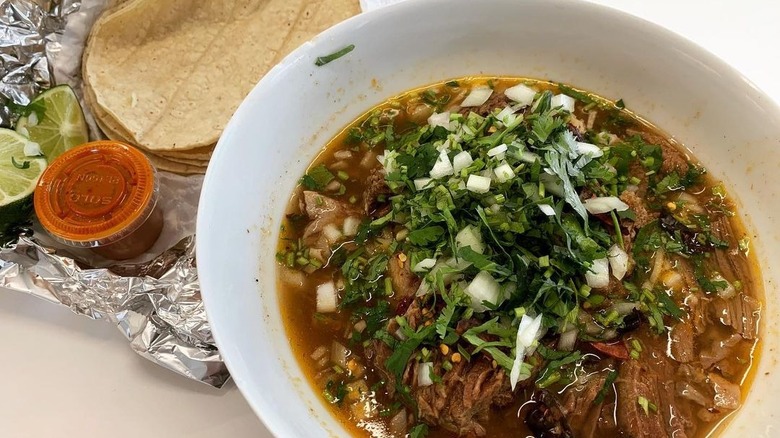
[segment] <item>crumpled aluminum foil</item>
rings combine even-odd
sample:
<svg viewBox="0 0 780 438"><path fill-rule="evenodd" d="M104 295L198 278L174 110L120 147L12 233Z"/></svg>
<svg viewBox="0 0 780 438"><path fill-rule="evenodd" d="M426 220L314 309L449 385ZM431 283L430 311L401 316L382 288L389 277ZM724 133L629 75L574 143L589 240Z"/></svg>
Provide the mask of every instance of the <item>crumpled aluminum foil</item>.
<svg viewBox="0 0 780 438"><path fill-rule="evenodd" d="M180 193L188 188L188 203L173 195L165 214L166 226L174 230L167 237L175 242L183 235L190 235L151 261L119 264L97 268L93 260L58 249L44 236L21 235L17 242L0 249L0 292L6 290L26 293L68 307L77 314L114 323L128 339L134 351L151 361L185 376L219 388L229 379L229 373L214 342L201 298L195 262L193 221L183 220L179 210L196 206L200 181L184 184L173 174L168 180L171 191ZM11 104L25 105L39 92L55 85L55 70L77 90L79 83L77 67L87 30L108 0L0 0L0 126L13 126ZM76 29L67 36L66 29L70 22ZM183 215L194 216L194 210Z"/></svg>
<svg viewBox="0 0 780 438"><path fill-rule="evenodd" d="M21 236L16 244L0 251L0 288L26 293L67 306L75 313L95 319L102 319L115 323L129 341L133 350L142 356L178 373L216 387L221 387L229 377L219 352L215 346L200 295L194 256L194 238L187 238L152 261L143 265L124 266L120 268L148 274L141 276L122 276L108 269L83 269L72 259L57 255L28 236Z"/></svg>

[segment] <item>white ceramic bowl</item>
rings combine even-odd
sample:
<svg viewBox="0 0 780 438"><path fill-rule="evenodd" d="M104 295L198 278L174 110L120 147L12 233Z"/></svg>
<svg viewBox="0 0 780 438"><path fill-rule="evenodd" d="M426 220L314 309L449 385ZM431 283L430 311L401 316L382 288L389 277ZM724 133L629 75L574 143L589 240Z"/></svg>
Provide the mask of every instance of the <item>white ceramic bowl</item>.
<svg viewBox="0 0 780 438"><path fill-rule="evenodd" d="M345 432L307 383L290 349L280 316L275 281L275 251L280 221L295 183L326 142L348 123L374 105L408 89L449 78L478 74L528 76L565 82L611 98L623 98L629 107L685 143L715 176L722 177L740 203L749 227L760 237L753 240L761 262L767 295L763 333L763 351L754 383L745 404L723 436L777 436L780 370L776 368L780 350L777 288L780 272L772 262L780 260L779 206L780 185L773 178L780 173L780 109L735 70L693 44L657 26L613 10L587 3L556 0L443 0L411 1L352 18L303 45L277 66L251 92L228 125L211 160L200 201L197 253L203 296L218 344L241 391L268 428L279 437L345 436ZM352 53L323 67L314 66L315 57L333 52L351 43L357 46Z"/></svg>

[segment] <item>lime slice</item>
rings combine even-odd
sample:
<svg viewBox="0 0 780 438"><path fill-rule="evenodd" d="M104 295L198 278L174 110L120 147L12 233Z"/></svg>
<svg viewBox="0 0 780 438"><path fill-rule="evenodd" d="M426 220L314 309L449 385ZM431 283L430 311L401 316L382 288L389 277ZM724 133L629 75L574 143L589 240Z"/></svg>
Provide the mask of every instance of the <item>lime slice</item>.
<svg viewBox="0 0 780 438"><path fill-rule="evenodd" d="M0 129L0 245L11 239L15 227L28 221L32 212L33 203L32 196L39 178L45 169L47 164L45 158L29 157L25 155L25 147L29 147L29 140L12 130Z"/></svg>
<svg viewBox="0 0 780 438"><path fill-rule="evenodd" d="M29 106L33 109L30 114L19 119L16 128L17 132L27 137L32 141L39 144L43 153L49 162L70 148L88 142L88 128L76 95L68 85L60 85L44 92L31 101Z"/></svg>

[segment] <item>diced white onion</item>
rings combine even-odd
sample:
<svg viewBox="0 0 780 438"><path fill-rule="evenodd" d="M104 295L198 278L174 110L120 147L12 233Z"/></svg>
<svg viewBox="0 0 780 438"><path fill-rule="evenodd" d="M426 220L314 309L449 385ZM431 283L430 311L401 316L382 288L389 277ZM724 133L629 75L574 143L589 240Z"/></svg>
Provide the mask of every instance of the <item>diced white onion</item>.
<svg viewBox="0 0 780 438"><path fill-rule="evenodd" d="M539 209L546 215L549 216L555 216L555 211L553 207L548 204L538 204Z"/></svg>
<svg viewBox="0 0 780 438"><path fill-rule="evenodd" d="M622 280L626 273L627 272L629 259L628 255L619 245L615 244L608 250L608 253L607 253L612 274L617 280Z"/></svg>
<svg viewBox="0 0 780 438"><path fill-rule="evenodd" d="M487 155L493 157L498 156L498 155L506 152L508 148L509 147L505 144L501 144L487 151Z"/></svg>
<svg viewBox="0 0 780 438"><path fill-rule="evenodd" d="M17 132L25 137L29 137L29 131L24 126L20 126L16 128Z"/></svg>
<svg viewBox="0 0 780 438"><path fill-rule="evenodd" d="M454 172L459 172L463 169L468 167L474 162L469 152L463 151L456 154L453 158L453 168Z"/></svg>
<svg viewBox="0 0 780 438"><path fill-rule="evenodd" d="M586 124L586 129L590 131L591 130L592 130L595 123L596 117L598 113L598 111L592 109L592 110L588 111L588 118Z"/></svg>
<svg viewBox="0 0 780 438"><path fill-rule="evenodd" d="M609 276L609 263L607 258L593 260L593 264L589 270L585 275L587 284L592 288L597 289L603 288L608 286L610 281Z"/></svg>
<svg viewBox="0 0 780 438"><path fill-rule="evenodd" d="M519 159L524 162L531 164L535 162L540 160L540 156L539 155L529 151L525 150L519 154Z"/></svg>
<svg viewBox="0 0 780 438"><path fill-rule="evenodd" d="M441 113L435 113L430 116L427 121L430 126L435 127L440 126L450 131L450 112L446 111Z"/></svg>
<svg viewBox="0 0 780 438"><path fill-rule="evenodd" d="M574 108L575 102L573 98L564 94L559 94L552 97L550 102L551 108L561 107L565 110L574 113Z"/></svg>
<svg viewBox="0 0 780 438"><path fill-rule="evenodd" d="M334 158L338 159L339 160L343 160L348 159L352 157L352 151L346 150L340 150L334 153Z"/></svg>
<svg viewBox="0 0 780 438"><path fill-rule="evenodd" d="M649 278L650 288L654 286L663 270L664 270L665 260L665 253L661 248L655 252L653 267Z"/></svg>
<svg viewBox="0 0 780 438"><path fill-rule="evenodd" d="M558 349L564 351L573 351L575 346L578 332L576 328L565 332L560 336L558 344Z"/></svg>
<svg viewBox="0 0 780 438"><path fill-rule="evenodd" d="M37 125L39 121L38 118L36 111L32 111L28 116L27 121L27 125L31 127L33 127Z"/></svg>
<svg viewBox="0 0 780 438"><path fill-rule="evenodd" d="M529 87L523 84L519 84L505 90L504 94L510 99L522 105L530 105L533 101L536 94L536 91Z"/></svg>
<svg viewBox="0 0 780 438"><path fill-rule="evenodd" d="M607 197L596 197L585 200L583 204L587 211L592 214L600 214L607 213L613 210L618 211L625 211L629 209L629 206L617 197L611 196Z"/></svg>
<svg viewBox="0 0 780 438"><path fill-rule="evenodd" d="M576 144L576 152L581 155L585 155L594 158L599 157L603 155L603 151L597 146L593 144L584 142L579 142L579 140Z"/></svg>
<svg viewBox="0 0 780 438"><path fill-rule="evenodd" d="M360 223L360 219L356 217L347 217L344 221L343 227L344 235L349 236L354 236L357 234Z"/></svg>
<svg viewBox="0 0 780 438"><path fill-rule="evenodd" d="M528 314L523 315L523 319L527 319L524 325L522 318L519 328L518 326L517 340L523 347L528 348L532 346L534 342L540 339L542 316L540 315L531 319Z"/></svg>
<svg viewBox="0 0 780 438"><path fill-rule="evenodd" d="M432 178L420 178L414 180L414 184L417 191L419 191L427 189L433 187L433 182Z"/></svg>
<svg viewBox="0 0 780 438"><path fill-rule="evenodd" d="M638 308L639 304L635 302L618 302L609 307L608 313L613 310L620 316L625 316L629 314Z"/></svg>
<svg viewBox="0 0 780 438"><path fill-rule="evenodd" d="M384 168L386 173L390 173L394 171L396 167L396 159L399 154L397 151L386 151L384 155L378 155L376 158Z"/></svg>
<svg viewBox="0 0 780 438"><path fill-rule="evenodd" d="M347 365L347 359L351 353L345 346L335 341L331 345L331 361L335 364L340 366L345 369Z"/></svg>
<svg viewBox="0 0 780 438"><path fill-rule="evenodd" d="M500 284L486 271L480 271L465 289L465 293L471 298L471 308L477 312L483 312L488 309L482 303L487 302L497 305L502 297Z"/></svg>
<svg viewBox="0 0 780 438"><path fill-rule="evenodd" d="M490 190L491 178L487 177L475 175L469 175L466 186L467 190L476 193L482 194L486 193Z"/></svg>
<svg viewBox="0 0 780 438"><path fill-rule="evenodd" d="M343 235L341 231L333 224L328 224L323 227L322 233L330 243L337 242Z"/></svg>
<svg viewBox="0 0 780 438"><path fill-rule="evenodd" d="M303 272L301 271L284 267L279 270L279 276L283 283L293 286L297 288L301 288L305 282L306 278Z"/></svg>
<svg viewBox="0 0 780 438"><path fill-rule="evenodd" d="M503 183L512 179L516 176L510 164L504 163L493 169L497 180L501 183Z"/></svg>
<svg viewBox="0 0 780 438"><path fill-rule="evenodd" d="M311 355L311 357L314 361L318 360L327 354L328 350L324 345L320 345L322 346L317 347Z"/></svg>
<svg viewBox="0 0 780 438"><path fill-rule="evenodd" d="M429 270L434 267L436 263L436 259L432 258L427 258L420 261L411 269L415 272L425 272Z"/></svg>
<svg viewBox="0 0 780 438"><path fill-rule="evenodd" d="M436 146L437 151L441 152L440 153L444 152L449 153L450 148L451 144L450 143L450 139L446 139L441 145Z"/></svg>
<svg viewBox="0 0 780 438"><path fill-rule="evenodd" d="M704 208L700 204L697 198L692 195L684 191L679 193L677 201L683 202L686 209L690 210L694 213L701 214L705 212Z"/></svg>
<svg viewBox="0 0 780 438"><path fill-rule="evenodd" d="M38 143L31 141L27 141L23 149L24 155L30 157L39 156L43 155L40 145ZM35 113L30 113L33 114Z"/></svg>
<svg viewBox="0 0 780 438"><path fill-rule="evenodd" d="M433 366L433 362L424 362L417 365L417 384L422 387L434 384L430 376Z"/></svg>
<svg viewBox="0 0 780 438"><path fill-rule="evenodd" d="M354 324L354 328L358 333L362 333L367 327L367 323L365 320L361 320Z"/></svg>
<svg viewBox="0 0 780 438"><path fill-rule="evenodd" d="M505 125L509 125L516 121L516 116L514 115L515 109L508 106L499 112L495 117Z"/></svg>
<svg viewBox="0 0 780 438"><path fill-rule="evenodd" d="M456 234L455 240L456 248L470 247L474 251L483 255L485 248L481 234L478 228L471 225L468 225Z"/></svg>
<svg viewBox="0 0 780 438"><path fill-rule="evenodd" d="M730 282L721 275L717 273L712 279L713 282L725 282L726 286L723 288L718 288L717 293L720 297L724 299L728 299L733 298L736 294L736 290L732 283Z"/></svg>
<svg viewBox="0 0 780 438"><path fill-rule="evenodd" d="M422 281L415 294L416 297L419 297L424 296L431 292L431 290L430 286L427 281Z"/></svg>
<svg viewBox="0 0 780 438"><path fill-rule="evenodd" d="M447 151L442 151L439 156L432 169L430 173L431 178L436 179L451 175L455 172L452 164L446 152Z"/></svg>
<svg viewBox="0 0 780 438"><path fill-rule="evenodd" d="M494 204L488 207L488 209L494 213L498 213L501 209L501 205L499 204Z"/></svg>
<svg viewBox="0 0 780 438"><path fill-rule="evenodd" d="M521 368L527 349L533 345L541 336L541 328L542 316L540 315L533 318L526 314L521 319L516 338L516 354L510 374L510 383L513 391L519 380Z"/></svg>
<svg viewBox="0 0 780 438"><path fill-rule="evenodd" d="M675 270L671 269L663 272L660 278L662 283L665 287L670 288L675 291L680 291L684 284L684 278L680 273Z"/></svg>
<svg viewBox="0 0 780 438"><path fill-rule="evenodd" d="M328 313L336 311L338 302L338 297L335 285L332 281L325 283L318 286L316 292L316 309L318 313Z"/></svg>
<svg viewBox="0 0 780 438"><path fill-rule="evenodd" d="M329 184L325 186L325 190L330 191L336 191L340 189L342 185L339 181L339 180L334 179L334 180L329 183Z"/></svg>
<svg viewBox="0 0 780 438"><path fill-rule="evenodd" d="M493 92L491 88L484 86L480 86L472 89L469 95L465 98L461 104L462 107L470 107L479 106L485 103L489 99Z"/></svg>

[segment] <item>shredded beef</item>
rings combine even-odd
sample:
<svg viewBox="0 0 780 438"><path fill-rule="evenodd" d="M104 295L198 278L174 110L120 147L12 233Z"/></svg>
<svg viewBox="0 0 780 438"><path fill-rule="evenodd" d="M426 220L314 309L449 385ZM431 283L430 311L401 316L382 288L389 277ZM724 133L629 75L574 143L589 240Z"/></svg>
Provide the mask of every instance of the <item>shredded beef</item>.
<svg viewBox="0 0 780 438"><path fill-rule="evenodd" d="M541 391L535 397L535 402L525 419L526 424L532 431L537 438L573 438L574 436L567 420L558 403L552 395L546 391Z"/></svg>
<svg viewBox="0 0 780 438"><path fill-rule="evenodd" d="M681 363L689 363L697 358L695 346L693 329L691 326L690 322L684 321L676 324L672 327L669 335L670 339L669 347L672 358Z"/></svg>
<svg viewBox="0 0 780 438"><path fill-rule="evenodd" d="M635 213L635 218L633 221L633 227L637 229L641 228L657 219L659 214L650 210L647 206L646 202L639 196L636 191L625 190L620 195L620 199L628 205L631 210Z"/></svg>
<svg viewBox="0 0 780 438"><path fill-rule="evenodd" d="M478 107L462 107L459 112L466 117L471 111L483 117L490 115L494 110L498 109L500 110L510 105L510 102L503 92L496 92L495 90L485 103Z"/></svg>
<svg viewBox="0 0 780 438"><path fill-rule="evenodd" d="M619 370L619 376L616 382L617 397L620 402L620 408L617 413L617 425L623 435L632 438L652 438L668 436L687 438L686 429L688 415L684 415L678 409L675 399L673 376L669 374L674 368L668 361L654 366L635 360L622 361ZM639 397L643 397L656 406L656 410L648 409L647 414L639 404ZM662 360L661 352L654 352L647 350L641 354L654 355Z"/></svg>
<svg viewBox="0 0 780 438"><path fill-rule="evenodd" d="M618 427L631 438L656 438L666 436L667 432L664 427L663 417L661 413L651 411L646 414L638 402L640 396L655 404L659 399L658 386L660 382L655 370L645 367L639 361L629 360L622 363L619 369L619 377L616 383L618 398L621 402L621 409L618 409Z"/></svg>
<svg viewBox="0 0 780 438"><path fill-rule="evenodd" d="M380 166L371 170L366 181L366 188L363 193L364 209L365 213L370 216L376 218L384 216L389 213L392 207L388 197L393 194L386 182L384 171Z"/></svg>
<svg viewBox="0 0 780 438"><path fill-rule="evenodd" d="M714 298L711 307L713 319L726 326L730 326L745 339L751 340L756 338L758 330L758 321L761 304L757 299L744 294L740 294L732 299Z"/></svg>
<svg viewBox="0 0 780 438"><path fill-rule="evenodd" d="M603 399L597 401L598 394L601 391L605 384L607 376L605 372L601 372L582 376L564 392L561 404L561 410L568 420L569 424L573 427L577 426L577 437L590 438L595 437L595 431L598 425Z"/></svg>
<svg viewBox="0 0 780 438"><path fill-rule="evenodd" d="M304 191L300 200L300 209L310 220L303 233L303 239L307 247L312 250L312 255L325 262L330 253L330 245L334 242L329 242L322 232L326 226L332 225L342 229L344 221L347 217L359 217L363 215L349 204L329 197L313 191Z"/></svg>
<svg viewBox="0 0 780 438"><path fill-rule="evenodd" d="M402 298L412 296L416 293L421 283L421 279L411 270L409 259L404 255L400 254L396 254L391 257L388 263L388 274L392 283L394 294L394 298Z"/></svg>
<svg viewBox="0 0 780 438"><path fill-rule="evenodd" d="M441 384L413 388L413 396L418 406L420 419L431 425L437 425L453 432L459 436L485 436L487 432L485 428L491 408L505 406L512 402L512 393L507 377L503 369L494 367L489 357L481 354L468 361L461 361L443 375Z"/></svg>
<svg viewBox="0 0 780 438"><path fill-rule="evenodd" d="M663 162L661 166L661 173L666 174L674 171L680 174L686 173L690 167L688 158L681 150L667 139L657 134L645 131L637 131L629 129L625 132L629 135L638 135L647 143L661 147Z"/></svg>

